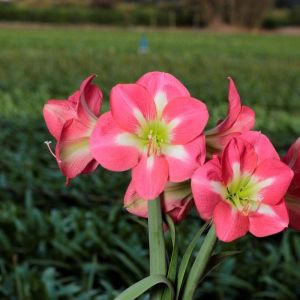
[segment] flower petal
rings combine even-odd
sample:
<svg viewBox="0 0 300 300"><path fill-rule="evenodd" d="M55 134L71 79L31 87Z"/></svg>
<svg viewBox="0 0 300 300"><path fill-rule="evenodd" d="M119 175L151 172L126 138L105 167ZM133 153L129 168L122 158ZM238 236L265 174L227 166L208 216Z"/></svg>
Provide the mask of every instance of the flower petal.
<svg viewBox="0 0 300 300"><path fill-rule="evenodd" d="M58 163L61 170L64 175L69 179L73 178L82 173L86 173L88 171L93 171L97 166L92 156L89 145L89 139L91 128L87 127L76 119L71 119L66 122L62 130L59 142L57 143L56 150L56 154ZM87 169L88 165L90 167ZM92 162L92 165L89 164Z"/></svg>
<svg viewBox="0 0 300 300"><path fill-rule="evenodd" d="M156 111L154 102L150 95L142 85L136 84L119 84L112 88L110 98L111 112L114 119L119 125L123 129L133 133L137 132L138 128L146 121L144 120L150 120L156 118Z"/></svg>
<svg viewBox="0 0 300 300"><path fill-rule="evenodd" d="M86 103L87 107L93 115L97 117L99 116L99 112L102 104L103 94L102 92L97 85L91 83L92 81L96 76L97 75L91 75L83 81L80 87L80 95L82 98L80 102L79 104L78 102L78 110L83 110L87 109L82 101ZM80 114L82 112L79 112L79 116Z"/></svg>
<svg viewBox="0 0 300 300"><path fill-rule="evenodd" d="M300 172L300 138L298 138L295 143L292 144L287 153L283 158L282 161L283 161L291 167L294 171L299 172Z"/></svg>
<svg viewBox="0 0 300 300"><path fill-rule="evenodd" d="M168 145L163 148L163 153L168 161L169 171L169 180L173 182L180 182L191 178L192 175L196 168L203 162L205 155L205 141L203 136L200 137L187 144L183 145Z"/></svg>
<svg viewBox="0 0 300 300"><path fill-rule="evenodd" d="M261 195L263 203L268 204L277 204L284 196L288 188L293 177L293 171L289 167L279 160L275 159L268 159L260 163L257 168L253 174L258 182L258 187L259 185L261 189L257 192Z"/></svg>
<svg viewBox="0 0 300 300"><path fill-rule="evenodd" d="M139 156L138 145L136 141L134 136L122 130L116 123L112 117L110 111L102 115L98 120L96 125L93 131L90 142L93 155L96 160L104 167L110 170L115 171L124 171L129 169L135 166L138 162Z"/></svg>
<svg viewBox="0 0 300 300"><path fill-rule="evenodd" d="M213 159L204 164L204 166L199 167L195 172L192 178L192 190L195 204L198 212L203 219L207 220L213 217L213 212L217 204L222 200L224 195L226 191L225 187L222 182L221 173L221 168L219 160L216 156Z"/></svg>
<svg viewBox="0 0 300 300"><path fill-rule="evenodd" d="M272 206L265 204L261 204L257 212L253 213L254 214L249 215L249 221L250 225L249 230L252 234L258 237L262 237L274 234L279 232L287 228L289 221L286 205L284 199L280 199L282 200L276 205Z"/></svg>
<svg viewBox="0 0 300 300"><path fill-rule="evenodd" d="M206 105L202 102L194 98L189 97L183 98L177 98L169 102L165 107L162 116L165 121L171 129L171 143L176 144L185 144L191 141L195 138L199 136L202 132L208 120L208 113Z"/></svg>
<svg viewBox="0 0 300 300"><path fill-rule="evenodd" d="M172 75L168 73L160 72L150 72L143 75L136 83L143 85L147 90L155 101L156 107L158 114L162 112L167 103L171 100L180 97L189 97L190 95L188 91L183 84Z"/></svg>
<svg viewBox="0 0 300 300"><path fill-rule="evenodd" d="M299 231L300 231L300 192L298 197L294 197L289 195L286 196L286 203L287 205L290 222L290 227L291 227Z"/></svg>
<svg viewBox="0 0 300 300"><path fill-rule="evenodd" d="M178 222L184 219L189 209L192 205L192 197L190 183L189 181L181 183L176 183L168 182L163 193L162 206L163 212L170 215L174 222ZM124 207L131 213L137 216L147 218L148 216L148 201L139 196L136 191L132 180L127 189L124 199Z"/></svg>
<svg viewBox="0 0 300 300"><path fill-rule="evenodd" d="M279 159L279 155L278 154L268 137L261 133L257 131L249 131L244 133L240 136L240 137L248 142L253 145L254 149L257 154L258 160L257 162L258 164L264 160L273 158L275 159Z"/></svg>
<svg viewBox="0 0 300 300"><path fill-rule="evenodd" d="M43 111L43 115L48 129L54 138L57 140L59 139L64 123L68 120L75 117L76 116L75 103L64 100L49 100L44 106Z"/></svg>
<svg viewBox="0 0 300 300"><path fill-rule="evenodd" d="M240 138L233 138L227 145L224 150L222 154L222 161L223 181L227 184L244 173L252 174L257 164L257 156L253 146L249 143L245 141Z"/></svg>
<svg viewBox="0 0 300 300"><path fill-rule="evenodd" d="M147 218L148 216L148 201L144 199L138 195L134 186L133 181L131 181L129 185L125 194L124 201L124 206L126 210L132 214L133 214L140 217Z"/></svg>
<svg viewBox="0 0 300 300"><path fill-rule="evenodd" d="M249 222L248 217L241 214L227 203L221 200L217 205L214 211L214 217L213 217L217 235L220 240L226 242L230 242L243 236L246 235L249 228Z"/></svg>
<svg viewBox="0 0 300 300"><path fill-rule="evenodd" d="M229 78L228 99L228 103L229 103L227 115L226 119L225 119L217 125L217 127L213 129L216 132L222 132L226 131L231 128L231 127L236 121L241 111L241 104L240 97L236 88L234 82L231 78Z"/></svg>
<svg viewBox="0 0 300 300"><path fill-rule="evenodd" d="M193 202L192 200L191 181L187 181L179 183L168 182L165 187L163 200L162 204L164 212L168 213L172 218L174 222L179 222L184 219L187 213L192 206Z"/></svg>
<svg viewBox="0 0 300 300"><path fill-rule="evenodd" d="M137 166L133 168L132 173L132 180L135 188L137 192L143 199L150 200L154 199L159 196L164 189L168 178L168 165L166 159L162 156L149 156L143 155L140 160Z"/></svg>

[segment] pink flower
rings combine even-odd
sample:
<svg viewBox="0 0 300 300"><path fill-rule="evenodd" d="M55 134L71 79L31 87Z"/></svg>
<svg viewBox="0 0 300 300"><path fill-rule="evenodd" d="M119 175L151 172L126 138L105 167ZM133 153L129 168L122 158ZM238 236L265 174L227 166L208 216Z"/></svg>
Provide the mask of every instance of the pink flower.
<svg viewBox="0 0 300 300"><path fill-rule="evenodd" d="M110 101L111 110L100 117L91 137L91 146L94 157L104 167L113 171L124 171L132 168L132 180L134 188L143 199L155 199L164 189L167 181L176 182L181 182L190 178L197 167L205 158L205 144L202 132L208 120L208 114L206 106L202 102L191 97L188 91L176 78L169 74L160 72L150 72L141 77L135 84L118 84L111 90Z"/></svg>
<svg viewBox="0 0 300 300"><path fill-rule="evenodd" d="M290 226L295 229L300 231L300 138L298 138L295 143L291 146L286 155L282 160L294 171L294 177L289 187L287 194L285 198L287 203L290 221Z"/></svg>
<svg viewBox="0 0 300 300"><path fill-rule="evenodd" d="M229 242L245 235L248 231L258 237L267 236L281 231L288 226L289 219L285 202L283 198L293 177L293 171L287 166L281 162L277 153L267 137L258 132L249 131L231 140L227 145L223 151L219 159L216 155L202 167L195 172L192 178L192 190L194 197L196 207L201 217L206 220L213 219L215 225L218 238L223 241Z"/></svg>
<svg viewBox="0 0 300 300"><path fill-rule="evenodd" d="M230 77L229 80L229 84L228 99L229 105L228 110L228 114L225 120L219 122L216 127L205 132L206 141L207 147L207 155L211 157L214 154L219 154L224 148L229 141L234 137L238 136L243 133L253 129L255 122L255 114L253 110L246 106L242 106L241 103L240 97L233 81Z"/></svg>
<svg viewBox="0 0 300 300"><path fill-rule="evenodd" d="M43 110L44 119L49 130L57 142L54 155L61 171L68 181L82 173L87 173L95 170L98 164L92 156L89 145L89 139L98 117L102 102L102 91L96 85L91 83L95 76L93 75L83 81L79 90L74 93L66 100L49 100Z"/></svg>
<svg viewBox="0 0 300 300"><path fill-rule="evenodd" d="M192 195L190 181L184 181L186 182L176 183L168 182L165 187L162 197L162 208L163 212L171 217L175 223L179 222L184 219L187 213L191 207L193 203L192 199ZM124 198L124 206L127 210L129 212L139 217L148 218L148 200L143 198L138 195L134 187L133 183L132 181L129 185Z"/></svg>

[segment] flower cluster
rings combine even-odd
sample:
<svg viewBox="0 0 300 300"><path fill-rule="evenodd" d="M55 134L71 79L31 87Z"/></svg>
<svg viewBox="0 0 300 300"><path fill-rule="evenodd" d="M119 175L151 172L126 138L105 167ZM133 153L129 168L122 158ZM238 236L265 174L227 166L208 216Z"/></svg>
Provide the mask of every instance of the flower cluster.
<svg viewBox="0 0 300 300"><path fill-rule="evenodd" d="M192 97L186 87L171 74L160 72L151 72L142 76L136 83L118 84L110 91L110 110L99 116L103 96L100 89L92 82L94 76L89 77L81 84L80 89L66 100L49 100L44 109L44 117L49 130L57 142L54 155L61 171L66 177L68 181L80 174L94 171L98 165L112 171L122 171L131 170L131 180L124 198L124 206L131 213L144 218L148 217L147 202L160 196L163 212L168 215L176 222L181 221L194 204L201 218L214 221L218 238L226 242L234 240L249 232L258 237L266 236L282 231L289 225L300 231L300 138L293 144L286 155L281 160L269 139L261 133L253 130L255 122L255 115L252 109L241 104L240 96L233 81L230 77L228 97L229 106L227 116L211 129L205 130L209 116L206 105L202 101Z"/></svg>

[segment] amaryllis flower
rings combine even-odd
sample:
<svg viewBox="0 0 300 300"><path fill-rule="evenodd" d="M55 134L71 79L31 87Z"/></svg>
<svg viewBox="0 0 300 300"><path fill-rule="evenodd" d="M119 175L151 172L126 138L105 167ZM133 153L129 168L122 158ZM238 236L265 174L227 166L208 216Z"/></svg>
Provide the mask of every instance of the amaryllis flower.
<svg viewBox="0 0 300 300"><path fill-rule="evenodd" d="M281 231L288 226L289 219L285 202L283 198L293 177L293 172L288 166L281 162L277 153L268 138L258 132L251 132L251 131L232 139L227 145L221 155L221 158L215 156L202 167L195 172L192 178L192 189L196 207L201 217L206 220L212 219L215 225L218 238L223 241L228 242L243 236L249 231L255 236L260 237L271 235Z"/></svg>
<svg viewBox="0 0 300 300"><path fill-rule="evenodd" d="M43 113L46 124L50 132L57 141L54 155L61 171L68 181L73 178L82 173L87 173L93 171L97 167L98 163L92 156L89 145L89 138L98 118L102 102L102 91L96 85L91 83L95 76L93 75L83 81L79 90L74 93L66 100L49 100L43 109Z"/></svg>
<svg viewBox="0 0 300 300"><path fill-rule="evenodd" d="M162 211L167 214L172 218L175 223L179 222L184 219L187 213L192 206L193 203L192 198L191 184L189 179L188 181L177 183L168 182L166 185L161 197ZM134 187L133 183L132 181L129 185L124 198L124 207L131 213L139 217L148 218L148 200L143 198L138 195Z"/></svg>
<svg viewBox="0 0 300 300"><path fill-rule="evenodd" d="M295 229L300 231L300 138L298 138L295 143L291 146L283 160L294 172L294 177L290 185L286 196L285 197L287 204L290 220L290 226Z"/></svg>
<svg viewBox="0 0 300 300"><path fill-rule="evenodd" d="M253 129L255 122L255 114L253 110L248 107L241 104L240 97L233 81L230 77L229 79L229 83L228 100L229 104L227 117L223 121L219 121L216 127L205 132L206 141L207 149L207 154L210 158L214 154L220 153L226 145L232 138L250 130Z"/></svg>
<svg viewBox="0 0 300 300"><path fill-rule="evenodd" d="M102 166L113 171L124 171L132 168L132 179L135 190L144 199L154 199L163 191L167 181L176 182L184 181L190 178L197 165L205 160L205 144L202 131L208 121L208 112L205 104L198 100L191 97L188 91L176 78L169 74L160 72L150 72L141 77L135 84L118 84L111 90L110 101L111 110L100 117L91 137L91 143L93 155Z"/></svg>

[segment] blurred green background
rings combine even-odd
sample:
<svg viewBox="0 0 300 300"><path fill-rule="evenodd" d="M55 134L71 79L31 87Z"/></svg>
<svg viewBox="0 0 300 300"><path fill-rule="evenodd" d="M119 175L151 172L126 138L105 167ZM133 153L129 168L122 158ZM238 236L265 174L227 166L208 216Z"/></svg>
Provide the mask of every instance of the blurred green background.
<svg viewBox="0 0 300 300"><path fill-rule="evenodd" d="M128 214L122 207L122 198L129 180L129 173L114 173L98 168L94 174L82 176L72 181L69 187L64 186L65 179L59 172L55 161L43 143L51 138L42 119L42 106L49 99L64 99L78 88L83 79L93 73L98 74L96 82L104 92L105 100L103 110L107 110L109 93L112 86L120 82L134 82L145 72L156 70L170 72L185 84L193 96L202 100L208 105L210 115L209 128L225 116L227 108L227 75L234 78L244 104L251 106L256 112L256 128L269 136L280 153L284 154L290 144L300 135L300 36L267 32L221 33L185 29L115 28L25 25L13 25L0 23L0 253L0 299L21 300L50 299L111 300L124 288L145 276L148 272L147 229L144 221ZM249 235L231 244L219 243L219 249L241 250L242 254L229 259L207 277L195 299L300 299L300 238L298 233L292 230L286 232L262 239L255 238ZM177 227L182 251L202 223L195 212L191 212L190 216ZM150 51L142 55L138 50L141 39L147 37Z"/></svg>

